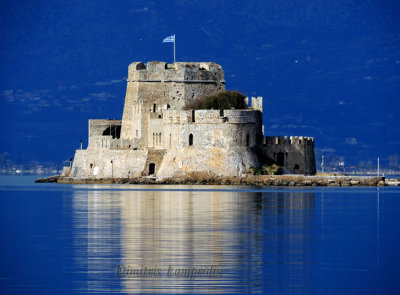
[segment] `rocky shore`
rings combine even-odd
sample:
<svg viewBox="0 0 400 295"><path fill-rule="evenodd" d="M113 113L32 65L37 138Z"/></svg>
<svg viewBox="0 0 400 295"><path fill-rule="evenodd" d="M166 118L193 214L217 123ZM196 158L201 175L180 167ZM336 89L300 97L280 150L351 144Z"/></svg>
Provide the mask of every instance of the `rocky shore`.
<svg viewBox="0 0 400 295"><path fill-rule="evenodd" d="M385 177L342 176L314 176L292 175L248 175L241 177L224 177L216 176L187 175L168 178L158 179L154 177L122 178L116 178L112 179L108 178L103 179L99 178L74 178L58 176L54 176L46 178L42 178L34 181L38 183L53 183L76 184L170 184L211 185L234 185L267 186L334 186L338 187L361 186L385 186Z"/></svg>

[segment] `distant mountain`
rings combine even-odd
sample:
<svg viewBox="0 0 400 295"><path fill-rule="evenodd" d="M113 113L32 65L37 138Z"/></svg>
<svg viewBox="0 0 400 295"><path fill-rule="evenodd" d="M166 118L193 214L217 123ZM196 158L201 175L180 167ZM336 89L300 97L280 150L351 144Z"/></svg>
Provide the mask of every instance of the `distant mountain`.
<svg viewBox="0 0 400 295"><path fill-rule="evenodd" d="M177 36L177 61L213 61L222 65L225 70L228 89L237 89L247 95L264 96L264 121L266 135L303 135L316 137L316 147L325 152L341 156L348 165L381 157L385 159L400 152L400 120L398 115L400 86L400 20L398 16L400 5L393 1L383 3L378 1L268 1L246 2L234 0L226 1L143 1L112 2L106 1L47 1L2 3L0 23L2 34L0 53L1 144L0 153L7 152L9 158L19 163L31 160L61 162L72 156L81 138L87 140L87 119L92 118L120 118L122 114L128 64L134 61L162 60L172 62L172 44L162 42L163 38L173 33Z"/></svg>

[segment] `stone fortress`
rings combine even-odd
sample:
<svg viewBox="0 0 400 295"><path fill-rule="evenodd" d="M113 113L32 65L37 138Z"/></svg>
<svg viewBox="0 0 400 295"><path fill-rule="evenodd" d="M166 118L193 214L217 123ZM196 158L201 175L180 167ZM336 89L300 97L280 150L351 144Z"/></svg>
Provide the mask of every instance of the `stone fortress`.
<svg viewBox="0 0 400 295"><path fill-rule="evenodd" d="M136 62L129 65L126 94L122 120L89 120L89 139L87 149L76 150L72 167L65 167L62 176L78 178L131 178L147 176L160 178L180 176L193 172L199 172L217 176L242 176L249 167L258 167L264 158L273 161L284 168L287 173L313 175L316 171L314 149L314 139L309 137L264 137L262 121L263 101L262 97L246 98L247 109L211 110L186 110L185 106L187 102L225 90L224 72L219 64L208 62L177 62L173 64L162 62Z"/></svg>

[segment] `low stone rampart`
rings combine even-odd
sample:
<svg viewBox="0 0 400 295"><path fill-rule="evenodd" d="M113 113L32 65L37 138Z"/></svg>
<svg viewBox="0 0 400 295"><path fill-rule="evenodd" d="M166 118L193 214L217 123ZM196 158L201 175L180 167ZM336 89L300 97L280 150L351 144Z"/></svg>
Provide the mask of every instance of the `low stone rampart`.
<svg viewBox="0 0 400 295"><path fill-rule="evenodd" d="M88 149L86 150L77 150L75 154L72 170L69 176L81 178L109 178L118 177L123 178L136 177L140 176L145 167L147 156L147 150L102 150L94 149L92 150Z"/></svg>

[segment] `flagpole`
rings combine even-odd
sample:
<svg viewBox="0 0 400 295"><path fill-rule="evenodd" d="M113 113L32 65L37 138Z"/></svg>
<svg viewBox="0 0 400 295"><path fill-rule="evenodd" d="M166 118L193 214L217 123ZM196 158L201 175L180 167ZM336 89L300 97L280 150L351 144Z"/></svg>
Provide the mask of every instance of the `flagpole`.
<svg viewBox="0 0 400 295"><path fill-rule="evenodd" d="M174 33L174 64L176 60L176 52L175 43L176 37Z"/></svg>

